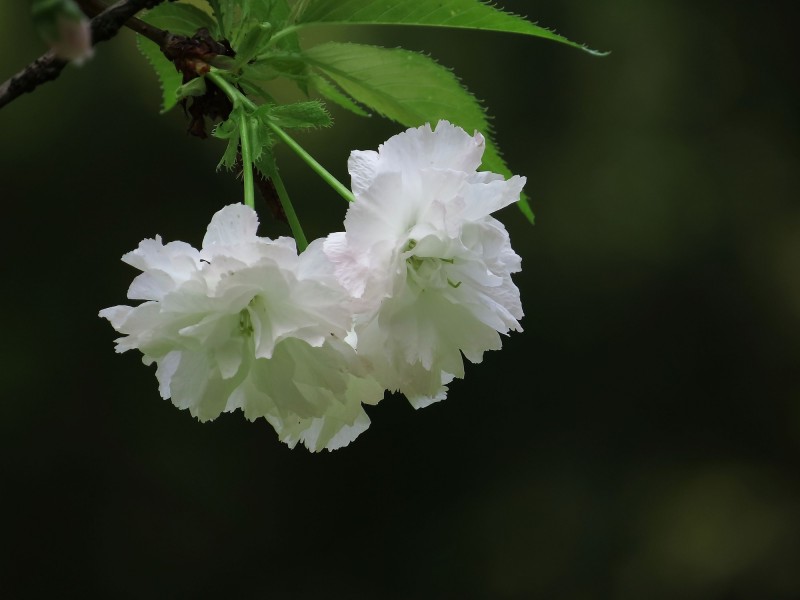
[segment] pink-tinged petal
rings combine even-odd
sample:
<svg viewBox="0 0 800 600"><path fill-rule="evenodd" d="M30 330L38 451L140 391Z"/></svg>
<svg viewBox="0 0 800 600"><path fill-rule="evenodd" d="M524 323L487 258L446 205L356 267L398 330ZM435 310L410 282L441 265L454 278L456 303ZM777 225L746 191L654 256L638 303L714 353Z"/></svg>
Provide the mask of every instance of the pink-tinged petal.
<svg viewBox="0 0 800 600"><path fill-rule="evenodd" d="M347 238L344 232L331 233L326 239L323 246L325 254L331 262L336 276L340 284L354 297L359 298L363 296L371 271L368 254L353 251L347 243Z"/></svg>

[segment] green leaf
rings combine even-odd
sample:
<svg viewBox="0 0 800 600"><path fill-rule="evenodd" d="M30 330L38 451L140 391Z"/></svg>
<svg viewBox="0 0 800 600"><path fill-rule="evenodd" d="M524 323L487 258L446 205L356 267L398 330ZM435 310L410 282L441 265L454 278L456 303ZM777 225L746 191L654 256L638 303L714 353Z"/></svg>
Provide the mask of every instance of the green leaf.
<svg viewBox="0 0 800 600"><path fill-rule="evenodd" d="M231 112L228 119L218 124L212 132L212 136L229 141L218 166L218 169L224 167L228 169L233 169L236 163L239 150L240 134L240 120L245 117L243 109L239 107L235 107Z"/></svg>
<svg viewBox="0 0 800 600"><path fill-rule="evenodd" d="M237 83L247 96L256 98L260 98L266 102L275 103L274 98L261 87L260 82L243 77L239 77Z"/></svg>
<svg viewBox="0 0 800 600"><path fill-rule="evenodd" d="M255 115L262 119L267 119L282 128L298 128L302 129L328 127L333 123L330 115L323 103L317 100L279 105L263 105L255 111ZM267 129L267 125L263 124L264 129Z"/></svg>
<svg viewBox="0 0 800 600"><path fill-rule="evenodd" d="M477 129L485 133L489 128L484 110L477 100L463 88L453 73L430 58L418 53L402 49L388 49L367 45L331 42L319 45L305 51L304 56L308 63L324 73L355 100L374 109L378 113L407 126L416 126L446 118L466 129Z"/></svg>
<svg viewBox="0 0 800 600"><path fill-rule="evenodd" d="M273 0L273 5L271 9L271 21L276 32L280 31L290 25L289 20L291 17L291 10L286 0ZM300 52L300 46L299 39L296 33L290 33L281 38L275 46L291 52ZM295 3L295 7L300 6Z"/></svg>
<svg viewBox="0 0 800 600"><path fill-rule="evenodd" d="M272 138L268 129L264 127L259 118L254 114L246 114L246 120L251 148L251 158L254 163L261 158L264 148L272 146Z"/></svg>
<svg viewBox="0 0 800 600"><path fill-rule="evenodd" d="M307 64L298 52L289 52L282 50L277 50L264 55L254 62L244 65L241 70L241 77L255 83L261 88L267 82L280 77L284 77L293 81L304 93L308 94L307 87L310 71Z"/></svg>
<svg viewBox="0 0 800 600"><path fill-rule="evenodd" d="M228 39L235 49L240 41L241 30L248 22L261 23L270 23L274 30L278 30L284 28L290 13L290 9L286 0L208 0L219 23L222 37Z"/></svg>
<svg viewBox="0 0 800 600"><path fill-rule="evenodd" d="M137 35L137 45L140 51L150 63L154 69L159 81L162 92L162 107L161 112L164 113L176 105L178 101L178 97L177 90L182 86L182 75L176 69L173 63L167 59L161 51L157 44L140 35Z"/></svg>
<svg viewBox="0 0 800 600"><path fill-rule="evenodd" d="M318 24L403 25L432 26L472 29L522 34L548 39L582 49L594 55L607 54L590 49L516 15L502 11L480 0L311 0L297 22L298 26Z"/></svg>
<svg viewBox="0 0 800 600"><path fill-rule="evenodd" d="M260 23L255 21L251 21L242 35L238 36L239 40L235 49L236 53L235 60L232 66L234 70L246 64L260 53L270 38L272 33L272 27L268 22Z"/></svg>
<svg viewBox="0 0 800 600"><path fill-rule="evenodd" d="M181 100L191 96L203 96L206 92L206 84L204 78L195 78L184 84L179 87L176 92L177 100Z"/></svg>
<svg viewBox="0 0 800 600"><path fill-rule="evenodd" d="M219 27L213 18L202 10L192 5L178 2L163 3L148 11L141 16L141 20L156 27L167 30L171 33L192 37L200 28L206 28L215 37L219 35Z"/></svg>
<svg viewBox="0 0 800 600"><path fill-rule="evenodd" d="M226 38L226 30L224 26L224 13L223 4L226 4L225 0L206 0L212 10L213 15L218 25L218 35L221 37Z"/></svg>
<svg viewBox="0 0 800 600"><path fill-rule="evenodd" d="M372 116L364 110L354 101L328 80L324 77L311 72L309 79L309 83L319 94L343 108L360 116L367 117Z"/></svg>
<svg viewBox="0 0 800 600"><path fill-rule="evenodd" d="M264 152L255 163L256 168L266 179L272 179L277 172L277 166L273 152Z"/></svg>
<svg viewBox="0 0 800 600"><path fill-rule="evenodd" d="M242 75L251 79L261 81L269 81L281 76L296 81L305 81L308 76L308 69L307 65L299 53L290 53L279 51L264 55L252 63L243 66Z"/></svg>
<svg viewBox="0 0 800 600"><path fill-rule="evenodd" d="M271 154L271 149L274 144L274 140L269 130L261 121L263 117L258 114L264 107L263 106L254 111L237 104L231 112L228 119L218 124L213 132L213 136L227 141L227 145L217 169L224 167L231 170L236 166L240 147L242 127L246 127L251 151L251 160L255 162L261 160L264 154Z"/></svg>
<svg viewBox="0 0 800 600"><path fill-rule="evenodd" d="M476 98L463 87L453 73L426 56L402 49L390 49L358 44L326 43L307 50L304 55L308 63L324 73L354 99L378 113L407 127L416 127L429 122L434 124L443 118L471 133L476 130L484 134L487 142L483 160L483 168L507 176L511 175L491 137L491 128L483 108ZM520 209L532 222L532 214L524 196L519 203Z"/></svg>

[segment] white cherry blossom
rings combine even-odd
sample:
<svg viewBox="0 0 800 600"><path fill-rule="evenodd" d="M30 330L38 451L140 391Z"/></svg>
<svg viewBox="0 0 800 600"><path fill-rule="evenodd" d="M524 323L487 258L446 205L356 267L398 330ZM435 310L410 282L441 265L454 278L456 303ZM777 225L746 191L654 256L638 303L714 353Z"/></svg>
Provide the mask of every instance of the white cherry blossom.
<svg viewBox="0 0 800 600"><path fill-rule="evenodd" d="M442 120L433 131L429 124L395 135L375 151L354 151L348 163L355 198L345 218L345 231L329 235L323 249L333 264L338 280L358 300L354 331L359 354L372 362L376 377L386 388L401 391L418 408L444 398L449 380L464 377L462 354L473 363L481 362L484 351L502 348L499 333L521 330L519 322L523 315L518 290L510 276L520 270L521 260L511 247L507 230L490 214L518 200L526 179L515 175L506 181L501 175L478 171L486 144L479 132L472 135Z"/></svg>
<svg viewBox="0 0 800 600"><path fill-rule="evenodd" d="M99 312L124 336L117 340L117 352L139 349L146 364L156 363L160 394L202 421L214 419L222 412L241 408L249 420L264 417L291 447L301 440L311 451L343 447L370 425L361 403L377 404L385 391L369 375L364 362L344 340L351 324L352 312L346 292L335 280L319 240L299 256L291 238L268 239L256 236L258 221L254 211L243 205L229 205L218 212L211 220L200 251L182 242L163 243L159 237L145 240L122 260L142 271L133 281L127 297L146 301L136 307L116 306Z"/></svg>

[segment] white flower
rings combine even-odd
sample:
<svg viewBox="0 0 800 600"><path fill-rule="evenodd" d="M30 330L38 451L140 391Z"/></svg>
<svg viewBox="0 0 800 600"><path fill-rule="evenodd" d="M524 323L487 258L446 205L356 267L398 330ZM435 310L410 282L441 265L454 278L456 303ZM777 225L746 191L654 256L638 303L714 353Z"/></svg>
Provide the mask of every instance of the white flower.
<svg viewBox="0 0 800 600"><path fill-rule="evenodd" d="M79 66L93 55L91 25L89 20L84 17L77 19L65 17L60 17L56 25L56 37L51 40L51 47L58 58L67 61L71 61Z"/></svg>
<svg viewBox="0 0 800 600"><path fill-rule="evenodd" d="M141 270L129 289L128 298L146 300L137 307L117 306L99 312L124 336L117 341L117 352L139 348L146 364L156 363L161 395L203 421L216 418L221 412L241 408L249 420L263 417L274 426L281 439L292 446L300 440L311 450L333 449L347 444L370 425L361 403L378 403L384 389L368 377L363 362L343 340L352 321L345 291L335 282L319 241L311 245L299 258L291 238L268 239L256 237L257 215L244 205L228 205L213 216L200 251L180 241L164 245L159 237L141 242L137 250L125 255L122 260Z"/></svg>
<svg viewBox="0 0 800 600"><path fill-rule="evenodd" d="M465 375L461 353L473 362L480 362L484 351L502 348L499 334L521 329L518 321L523 316L518 290L510 275L520 270L520 258L512 251L506 228L489 214L518 200L526 179L515 175L507 181L500 175L479 171L485 140L478 132L473 136L442 120L434 132L428 124L392 137L376 151L354 151L348 163L355 199L345 218L345 232L330 235L323 246L341 284L360 301L355 330L358 352L373 362L378 380L387 388L402 391L416 408L444 398L449 380Z"/></svg>
<svg viewBox="0 0 800 600"><path fill-rule="evenodd" d="M91 23L74 0L34 0L31 4L31 12L34 24L40 36L51 48L55 56L64 61L71 61L78 66L93 55Z"/></svg>

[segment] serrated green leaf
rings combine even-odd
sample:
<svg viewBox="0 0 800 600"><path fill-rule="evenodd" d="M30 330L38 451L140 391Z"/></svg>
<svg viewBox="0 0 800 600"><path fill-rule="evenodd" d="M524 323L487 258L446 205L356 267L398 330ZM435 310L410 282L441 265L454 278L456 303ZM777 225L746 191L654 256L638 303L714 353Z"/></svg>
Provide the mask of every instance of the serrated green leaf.
<svg viewBox="0 0 800 600"><path fill-rule="evenodd" d="M239 36L239 41L235 49L236 53L233 69L236 69L247 63L259 54L265 46L272 34L272 27L268 22L262 23L251 21L242 35Z"/></svg>
<svg viewBox="0 0 800 600"><path fill-rule="evenodd" d="M588 48L514 14L508 13L480 0L310 0L297 22L298 26L319 24L400 25L430 26L473 29L521 34L548 39L579 48L595 55L606 54Z"/></svg>
<svg viewBox="0 0 800 600"><path fill-rule="evenodd" d="M273 20L272 24L277 32L292 25L289 20L294 18L286 0L274 0L274 6L272 10ZM295 31L281 37L275 45L275 49L280 49L295 55L300 53L300 39ZM294 81L303 93L308 97L308 71L306 70L295 74ZM305 0L300 0L300 3L295 2L294 8L300 8L302 4Z"/></svg>
<svg viewBox="0 0 800 600"><path fill-rule="evenodd" d="M218 25L218 32L219 36L227 39L227 32L224 25L224 13L223 8L224 0L207 0L208 3L212 10L213 16Z"/></svg>
<svg viewBox="0 0 800 600"><path fill-rule="evenodd" d="M333 84L323 77L312 72L309 77L309 83L319 94L343 108L360 116L367 117L372 116L363 109L354 101Z"/></svg>
<svg viewBox="0 0 800 600"><path fill-rule="evenodd" d="M220 24L222 37L228 39L235 49L240 41L239 37L243 25L250 21L261 23L269 22L275 30L283 29L286 25L290 10L286 0L208 0L213 10L215 17ZM296 41L296 36L286 36L293 37Z"/></svg>
<svg viewBox="0 0 800 600"><path fill-rule="evenodd" d="M489 128L483 108L473 96L465 90L452 72L425 55L402 49L389 49L367 45L331 42L312 47L304 52L304 57L311 66L320 70L354 99L379 113L406 126L416 126L446 118L466 129L486 132Z"/></svg>
<svg viewBox="0 0 800 600"><path fill-rule="evenodd" d="M511 175L491 137L491 128L483 108L476 98L464 88L452 72L427 56L403 49L387 49L374 46L336 43L332 42L316 46L306 51L304 56L310 65L324 73L355 100L378 113L407 127L416 127L429 122L434 124L443 118L469 132L480 131L486 137L486 148L483 159L483 167L507 177ZM524 198L520 202L520 209L530 218L530 210Z"/></svg>
<svg viewBox="0 0 800 600"><path fill-rule="evenodd" d="M274 141L270 131L261 121L256 111L239 105L234 107L227 119L217 125L212 134L213 136L227 141L227 145L217 169L224 167L230 170L236 166L240 148L242 128L246 126L246 131L249 142L251 154L251 160L255 162L261 159L264 154L270 154Z"/></svg>
<svg viewBox="0 0 800 600"><path fill-rule="evenodd" d="M140 35L137 35L137 47L153 68L158 78L162 93L162 113L166 112L177 104L178 100L177 90L182 84L182 76L176 69L173 63L164 56L157 44Z"/></svg>
<svg viewBox="0 0 800 600"><path fill-rule="evenodd" d="M239 150L240 134L240 120L245 117L243 109L236 107L231 112L228 119L218 124L213 131L212 135L220 139L227 140L227 145L222 157L218 165L218 169L224 167L228 169L233 169L236 163Z"/></svg>
<svg viewBox="0 0 800 600"><path fill-rule="evenodd" d="M285 77L289 79L297 81L308 77L308 69L306 63L298 53L287 53L282 52L273 52L263 56L254 62L243 66L242 71L243 76L256 80L263 81L268 81L280 77Z"/></svg>
<svg viewBox="0 0 800 600"><path fill-rule="evenodd" d="M271 17L275 32L277 32L291 25L289 21L292 16L292 12L286 0L273 0L274 4L271 11ZM298 35L295 33L290 33L285 35L277 42L276 47L287 51L291 53L299 53L301 49ZM298 82L298 84L303 91L307 93L305 82ZM300 6L295 2L295 9Z"/></svg>
<svg viewBox="0 0 800 600"><path fill-rule="evenodd" d="M329 113L323 103L317 100L279 105L263 105L255 111L255 115L261 119L267 119L282 128L298 128L302 129L328 127L332 125L333 121ZM269 126L262 124L265 130Z"/></svg>
<svg viewBox="0 0 800 600"><path fill-rule="evenodd" d="M270 103L275 103L274 98L262 88L259 82L248 79L250 78L239 77L237 81L238 85L240 86L247 96L258 98Z"/></svg>
<svg viewBox="0 0 800 600"><path fill-rule="evenodd" d="M251 152L251 160L255 162L261 157L264 147L270 140L267 128L263 127L259 119L253 115L248 114L246 118L246 122L248 130L248 137L250 142Z"/></svg>
<svg viewBox="0 0 800 600"><path fill-rule="evenodd" d="M206 92L206 84L204 78L195 78L184 84L179 87L176 92L177 99L181 100L188 97L197 96L203 96Z"/></svg>
<svg viewBox="0 0 800 600"><path fill-rule="evenodd" d="M273 152L264 152L257 161L254 161L256 169L265 177L271 180L277 172L277 164Z"/></svg>
<svg viewBox="0 0 800 600"><path fill-rule="evenodd" d="M163 3L148 11L140 17L143 21L156 27L167 30L171 33L192 37L200 28L206 28L215 37L219 35L219 28L215 20L205 12L193 5L177 2Z"/></svg>
<svg viewBox="0 0 800 600"><path fill-rule="evenodd" d="M284 77L293 81L307 95L307 82L310 72L307 64L298 52L288 52L282 50L262 56L258 61L244 65L241 70L241 77L263 87L264 83L280 77Z"/></svg>

